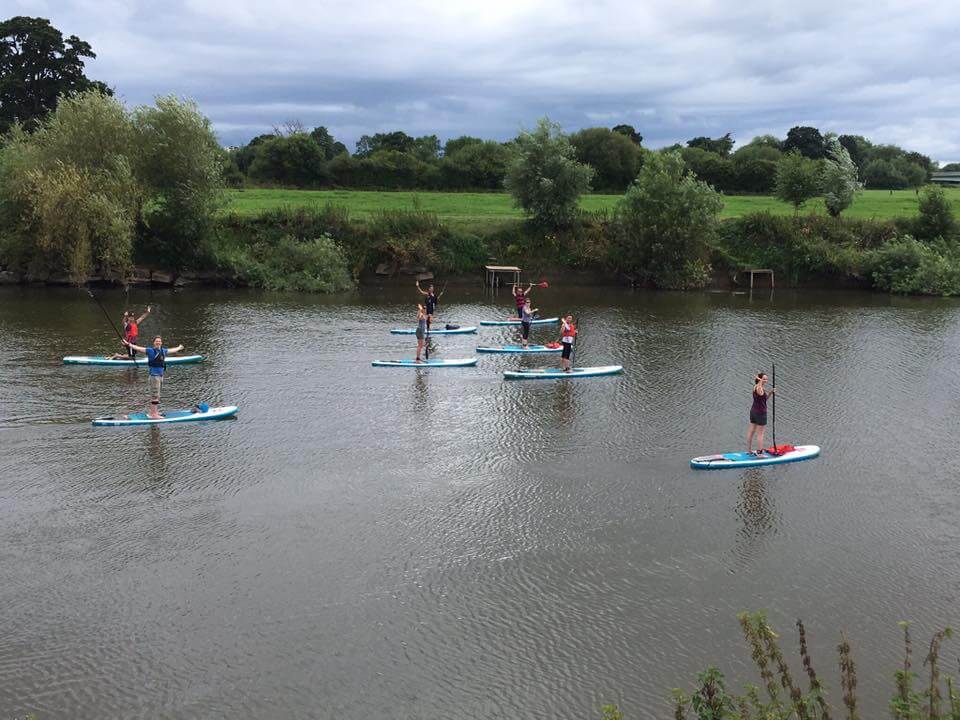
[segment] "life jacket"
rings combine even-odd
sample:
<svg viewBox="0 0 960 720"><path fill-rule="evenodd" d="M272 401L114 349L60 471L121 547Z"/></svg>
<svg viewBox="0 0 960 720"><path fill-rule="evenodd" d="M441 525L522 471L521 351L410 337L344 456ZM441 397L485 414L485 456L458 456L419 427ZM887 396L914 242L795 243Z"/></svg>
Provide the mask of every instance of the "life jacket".
<svg viewBox="0 0 960 720"><path fill-rule="evenodd" d="M565 321L562 325L562 336L563 342L572 342L575 337L577 333L576 326L572 323L567 324Z"/></svg>
<svg viewBox="0 0 960 720"><path fill-rule="evenodd" d="M125 324L125 339L129 342L135 341L138 336L138 325L134 320Z"/></svg>
<svg viewBox="0 0 960 720"><path fill-rule="evenodd" d="M155 348L151 347L150 350L154 350L154 354L147 353L148 359L148 367L155 368L165 369L166 366L164 353L162 347L158 352Z"/></svg>

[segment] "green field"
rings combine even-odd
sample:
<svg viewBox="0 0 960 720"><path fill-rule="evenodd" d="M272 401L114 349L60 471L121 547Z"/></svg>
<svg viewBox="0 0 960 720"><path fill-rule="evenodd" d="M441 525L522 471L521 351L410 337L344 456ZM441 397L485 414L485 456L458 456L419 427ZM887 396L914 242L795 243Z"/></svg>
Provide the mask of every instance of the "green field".
<svg viewBox="0 0 960 720"><path fill-rule="evenodd" d="M328 204L346 207L354 218L363 218L379 210L420 208L438 215L452 226L477 226L520 218L522 214L511 205L511 198L505 193L391 192L332 190L243 189L228 191L229 202L224 212L249 215L281 207L322 207ZM843 215L849 218L889 219L900 216L911 216L917 213L917 196L913 190L895 191L873 190L864 192ZM751 212L766 211L781 214L793 214L793 207L770 196L726 196L723 217L737 217ZM589 195L582 198L581 205L586 210L612 209L621 195ZM960 216L960 189L948 189L947 193L955 212ZM807 203L802 212L826 213L821 200Z"/></svg>

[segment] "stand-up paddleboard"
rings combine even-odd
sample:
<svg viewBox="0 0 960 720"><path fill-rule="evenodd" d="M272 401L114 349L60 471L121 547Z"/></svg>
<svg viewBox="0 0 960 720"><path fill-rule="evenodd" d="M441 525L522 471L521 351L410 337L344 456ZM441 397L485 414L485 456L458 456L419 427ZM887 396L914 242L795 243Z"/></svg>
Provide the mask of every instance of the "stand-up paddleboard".
<svg viewBox="0 0 960 720"><path fill-rule="evenodd" d="M620 374L624 371L622 365L609 365L611 366L577 367L568 373L558 368L549 368L529 369L514 371L504 371L504 378L516 380L527 379L565 379L603 376Z"/></svg>
<svg viewBox="0 0 960 720"><path fill-rule="evenodd" d="M428 330L427 335L444 335L467 334L473 334L477 333L477 326L467 326L463 327L450 329L441 328ZM403 335L412 335L416 334L416 328L399 328L390 330L390 334Z"/></svg>
<svg viewBox="0 0 960 720"><path fill-rule="evenodd" d="M801 446L794 446L792 450L776 455L769 454L766 450L759 456L745 452L735 452L703 456L691 459L690 463L693 468L710 470L723 469L743 468L802 461L817 457L820 453L820 447L815 445L803 445Z"/></svg>
<svg viewBox="0 0 960 720"><path fill-rule="evenodd" d="M155 419L148 418L145 413L133 413L128 415L114 416L106 416L95 418L91 423L96 426L150 425L215 420L231 417L237 414L238 406L224 406L222 407L210 407L205 412L185 410L166 411L161 418Z"/></svg>
<svg viewBox="0 0 960 720"><path fill-rule="evenodd" d="M104 358L103 356L67 356L63 358L63 363L69 365L88 365L125 367L146 366L149 362L145 356L139 356L134 360ZM165 357L165 365L200 363L205 360L207 356L199 355L169 355Z"/></svg>
<svg viewBox="0 0 960 720"><path fill-rule="evenodd" d="M475 366L478 362L476 358L467 358L463 359L436 359L424 360L420 362L413 360L378 360L371 362L372 366L379 367L397 367L420 368L445 367L468 367Z"/></svg>
<svg viewBox="0 0 960 720"><path fill-rule="evenodd" d="M508 345L496 347L477 347L475 352L482 353L513 354L555 353L562 353L562 348L557 342L557 347L553 347L541 345L529 345L525 348L520 345Z"/></svg>
<svg viewBox="0 0 960 720"><path fill-rule="evenodd" d="M518 319L511 319L507 320L484 320L480 321L480 326L514 326L519 327L522 322ZM555 324L560 322L560 318L558 317L534 319L531 324L535 325L550 324Z"/></svg>

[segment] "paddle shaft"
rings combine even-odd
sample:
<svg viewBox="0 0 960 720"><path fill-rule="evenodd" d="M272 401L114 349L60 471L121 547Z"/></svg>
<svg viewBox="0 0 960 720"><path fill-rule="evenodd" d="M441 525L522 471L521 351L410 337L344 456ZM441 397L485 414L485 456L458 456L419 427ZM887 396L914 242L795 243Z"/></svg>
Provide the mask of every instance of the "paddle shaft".
<svg viewBox="0 0 960 720"><path fill-rule="evenodd" d="M776 452L776 394L776 379L775 362L772 365L772 375L773 391L774 389L772 400L772 439L774 452Z"/></svg>
<svg viewBox="0 0 960 720"><path fill-rule="evenodd" d="M581 316L577 316L574 326L576 329L576 333L571 354L570 364L571 370L575 367L575 359L577 352L577 348L579 344L581 327Z"/></svg>
<svg viewBox="0 0 960 720"><path fill-rule="evenodd" d="M85 288L88 294L95 302L101 310L115 332L121 342L125 342L125 339L107 312L93 292L89 288Z"/></svg>

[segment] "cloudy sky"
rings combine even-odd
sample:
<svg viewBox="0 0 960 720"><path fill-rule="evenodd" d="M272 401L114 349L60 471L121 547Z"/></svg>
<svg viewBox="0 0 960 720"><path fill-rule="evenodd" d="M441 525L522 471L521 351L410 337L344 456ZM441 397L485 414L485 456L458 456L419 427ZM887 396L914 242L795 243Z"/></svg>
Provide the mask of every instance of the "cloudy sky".
<svg viewBox="0 0 960 720"><path fill-rule="evenodd" d="M325 125L351 148L361 134L400 129L415 135L436 133L443 139L465 134L504 140L545 114L568 129L629 123L641 131L646 146L656 147L702 135L732 134L739 142L767 132L783 137L792 125L808 124L840 133L853 133L919 150L941 161L960 160L960 4L952 0L540 0L409 0L402 2L368 0L4 0L4 15L46 16L62 31L89 41L99 57L88 65L88 76L108 82L128 103L139 104L168 93L193 98L213 121L223 144L238 144L285 121L296 120L308 127Z"/></svg>

